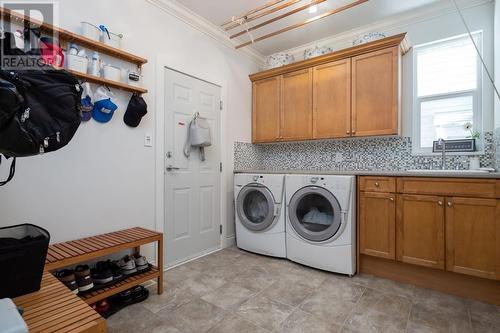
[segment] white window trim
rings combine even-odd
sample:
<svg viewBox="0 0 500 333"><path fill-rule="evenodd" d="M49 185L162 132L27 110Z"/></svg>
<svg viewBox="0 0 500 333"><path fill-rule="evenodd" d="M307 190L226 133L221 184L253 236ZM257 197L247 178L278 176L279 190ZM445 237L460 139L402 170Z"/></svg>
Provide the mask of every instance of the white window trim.
<svg viewBox="0 0 500 333"><path fill-rule="evenodd" d="M413 99L412 126L412 155L421 156L435 156L441 154L440 152L436 153L432 153L432 148L424 148L420 147L421 124L420 110L420 105L422 102L439 99L445 97L473 96L473 106L474 110L473 115L474 130L481 132L481 137L476 141L477 147L477 151L473 152L450 152L446 155L460 155L464 156L481 155L485 155L484 147L483 114L482 105L483 97L483 69L480 61L477 61L478 73L478 85L476 90L470 90L427 96L419 98L417 92L418 85L417 80L417 63L416 58L417 52L414 52L419 48L426 47L434 44L438 44L468 36L467 33L433 42L422 44L414 47L412 54L413 88L412 95ZM477 31L472 33L472 37L478 37L476 43L481 53L483 53L483 31Z"/></svg>

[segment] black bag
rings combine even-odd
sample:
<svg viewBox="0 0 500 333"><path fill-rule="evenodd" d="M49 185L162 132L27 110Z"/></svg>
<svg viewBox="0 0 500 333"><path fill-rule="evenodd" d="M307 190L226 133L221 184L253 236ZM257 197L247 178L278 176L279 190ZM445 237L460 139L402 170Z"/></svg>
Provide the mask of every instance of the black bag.
<svg viewBox="0 0 500 333"><path fill-rule="evenodd" d="M23 157L36 155L57 150L68 144L73 137L81 122L81 113L80 109L82 89L76 77L63 70L56 70L49 66L35 70L18 70L10 71L0 70L0 153L8 157ZM7 54L18 56L28 56L23 51L12 47L12 34L7 34L2 46ZM15 159L11 165L8 181L0 182L1 187L12 178L15 171Z"/></svg>
<svg viewBox="0 0 500 333"><path fill-rule="evenodd" d="M42 70L4 71L0 70L0 128L0 153L12 157L23 157L36 155L57 150L68 144L73 137L81 122L80 106L82 89L77 78L65 71L52 69L44 69Z"/></svg>
<svg viewBox="0 0 500 333"><path fill-rule="evenodd" d="M11 298L19 296L39 290L41 282L46 259L47 252L50 240L50 235L48 231L35 225L29 224L18 225L0 228L0 267L2 267L2 274L0 274L0 299L7 297Z"/></svg>

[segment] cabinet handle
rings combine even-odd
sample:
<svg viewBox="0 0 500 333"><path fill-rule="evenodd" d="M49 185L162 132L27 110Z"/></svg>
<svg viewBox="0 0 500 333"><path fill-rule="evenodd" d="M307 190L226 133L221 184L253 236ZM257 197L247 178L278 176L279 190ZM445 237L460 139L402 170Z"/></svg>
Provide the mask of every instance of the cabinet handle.
<svg viewBox="0 0 500 333"><path fill-rule="evenodd" d="M352 133L350 131L346 131L346 134L349 135Z"/></svg>
<svg viewBox="0 0 500 333"><path fill-rule="evenodd" d="M443 206L443 202L442 201L438 201L438 205L441 206Z"/></svg>
<svg viewBox="0 0 500 333"><path fill-rule="evenodd" d="M375 184L376 187L379 187L380 185L377 181Z"/></svg>
<svg viewBox="0 0 500 333"><path fill-rule="evenodd" d="M449 202L447 203L448 207L452 208L453 207L453 203L451 202Z"/></svg>
<svg viewBox="0 0 500 333"><path fill-rule="evenodd" d="M392 197L388 199L392 202L394 202L395 199Z"/></svg>

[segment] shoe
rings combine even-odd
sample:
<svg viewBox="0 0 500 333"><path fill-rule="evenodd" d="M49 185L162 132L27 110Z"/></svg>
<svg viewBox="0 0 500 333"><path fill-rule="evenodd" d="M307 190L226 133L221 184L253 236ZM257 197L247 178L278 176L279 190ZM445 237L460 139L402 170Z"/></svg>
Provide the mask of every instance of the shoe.
<svg viewBox="0 0 500 333"><path fill-rule="evenodd" d="M141 272L147 270L149 267L148 261L147 261L146 257L137 253L134 255L134 259L137 270L137 272Z"/></svg>
<svg viewBox="0 0 500 333"><path fill-rule="evenodd" d="M56 273L56 276L58 279L60 281L75 294L78 294L79 290L78 285L75 279L75 275L73 271L72 270L64 269L65 270L61 270Z"/></svg>
<svg viewBox="0 0 500 333"><path fill-rule="evenodd" d="M91 277L93 281L96 285L103 285L113 281L113 276L111 270L110 270L108 262L103 261L99 261L96 265L91 271Z"/></svg>
<svg viewBox="0 0 500 333"><path fill-rule="evenodd" d="M91 290L94 286L93 281L91 277L90 269L88 265L78 265L75 269L75 273L76 281L78 285L78 288L79 292L83 292Z"/></svg>
<svg viewBox="0 0 500 333"><path fill-rule="evenodd" d="M105 300L102 300L97 303L96 304L95 311L102 315L103 314L107 312L110 308L110 303L106 300L108 299L103 299Z"/></svg>
<svg viewBox="0 0 500 333"><path fill-rule="evenodd" d="M118 263L119 267L122 269L123 273L125 276L133 274L137 272L137 267L136 269L135 261L128 255L127 255L121 259Z"/></svg>
<svg viewBox="0 0 500 333"><path fill-rule="evenodd" d="M113 281L121 280L123 277L123 272L119 265L118 266L118 261L112 261L108 260L107 262L109 266L108 266L111 271L113 277Z"/></svg>

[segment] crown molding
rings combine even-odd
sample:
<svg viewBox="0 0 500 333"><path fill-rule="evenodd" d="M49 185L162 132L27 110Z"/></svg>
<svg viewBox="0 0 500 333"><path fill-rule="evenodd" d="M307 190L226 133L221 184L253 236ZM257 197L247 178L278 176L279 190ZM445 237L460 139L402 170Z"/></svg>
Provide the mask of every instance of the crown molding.
<svg viewBox="0 0 500 333"><path fill-rule="evenodd" d="M413 10L406 14L398 15L359 27L350 30L289 49L281 52L290 54L294 56L296 60L301 60L306 49L319 45L333 46L337 49L351 47L353 39L359 36L373 31L386 32L402 31L407 26L439 17L450 14L456 11L453 3L448 0L444 0L437 3ZM493 2L494 0L457 0L461 9L467 9Z"/></svg>
<svg viewBox="0 0 500 333"><path fill-rule="evenodd" d="M220 28L194 12L177 2L172 0L145 0L149 3L173 16L192 27L226 46L234 50L236 45L238 44L238 41L229 39L229 35ZM255 63L261 67L265 64L265 56L251 47L248 47L243 50L239 51Z"/></svg>

